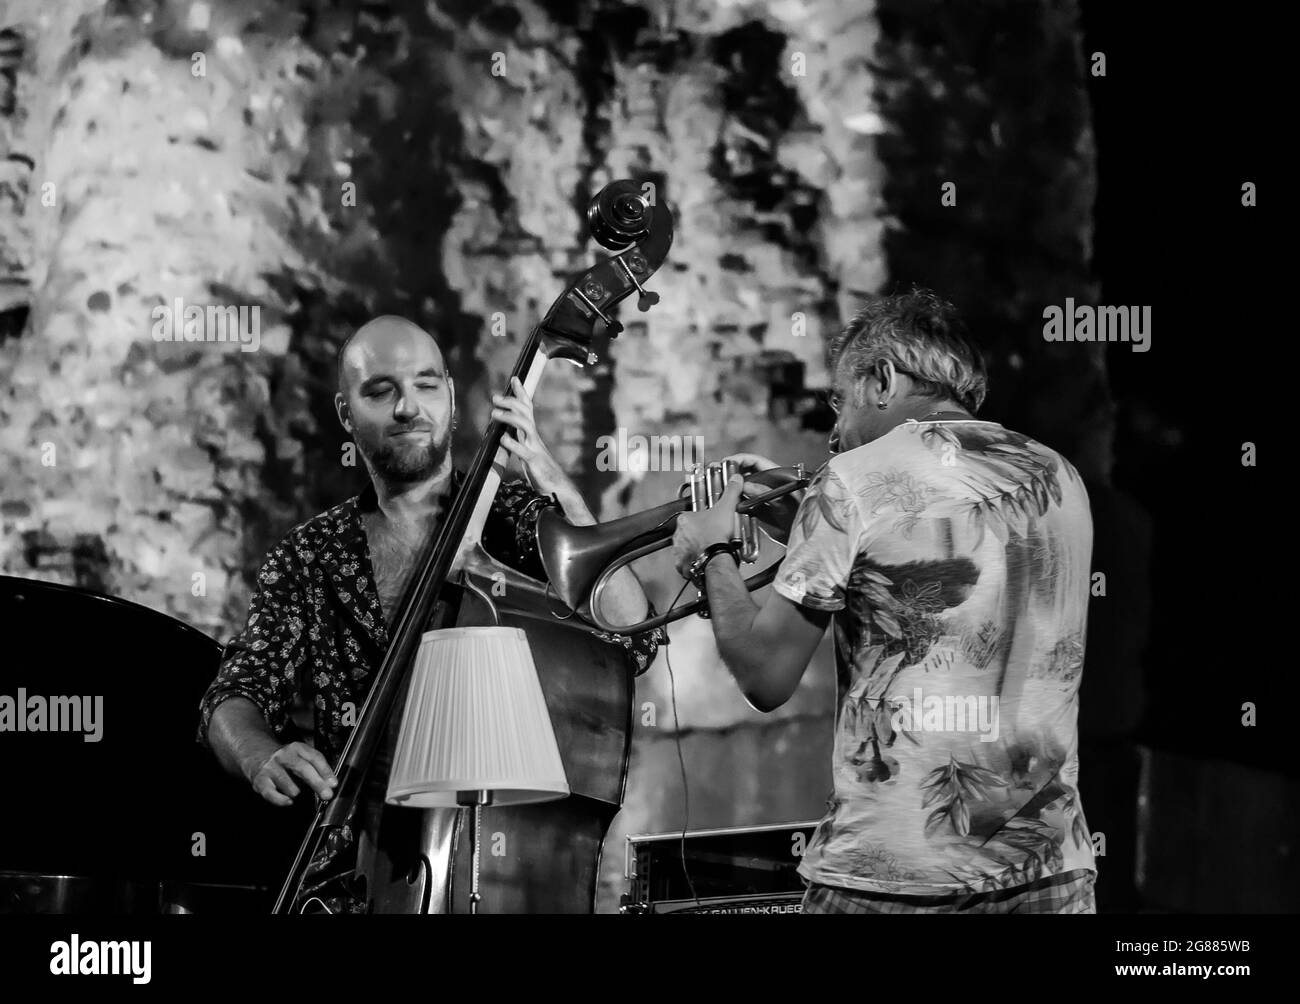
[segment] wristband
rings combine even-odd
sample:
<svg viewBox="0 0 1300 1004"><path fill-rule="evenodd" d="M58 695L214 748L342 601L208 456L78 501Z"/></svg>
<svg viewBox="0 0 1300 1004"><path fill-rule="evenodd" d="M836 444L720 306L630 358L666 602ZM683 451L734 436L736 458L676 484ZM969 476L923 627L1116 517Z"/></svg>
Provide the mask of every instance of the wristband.
<svg viewBox="0 0 1300 1004"><path fill-rule="evenodd" d="M706 595L705 575L709 561L723 553L730 554L738 568L740 561L738 554L739 545L734 542L718 542L710 545L694 559L689 568L689 578L696 588L702 595Z"/></svg>

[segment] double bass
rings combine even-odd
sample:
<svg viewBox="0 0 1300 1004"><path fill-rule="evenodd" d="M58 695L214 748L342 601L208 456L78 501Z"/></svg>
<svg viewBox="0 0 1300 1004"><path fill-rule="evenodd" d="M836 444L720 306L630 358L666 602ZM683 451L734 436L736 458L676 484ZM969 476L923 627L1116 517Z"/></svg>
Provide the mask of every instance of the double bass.
<svg viewBox="0 0 1300 1004"><path fill-rule="evenodd" d="M558 802L484 809L483 834L491 836L478 879L482 913L594 912L601 846L624 795L630 746L634 682L624 649L599 639L544 585L496 561L483 549L479 536L510 456L500 442L507 425L490 422L445 520L424 546L390 632L390 644L335 771L338 781L333 799L318 806L275 903L274 913L334 912L329 905L343 903L351 913L467 913L470 866L469 813L456 809L418 809L388 805L384 798L415 654L425 631L498 622L526 630L572 793ZM560 357L582 367L595 361L592 345L603 336L616 337L623 328L611 310L634 292L643 312L659 300L643 286L666 259L673 238L673 216L668 206L629 179L608 184L592 200L586 215L592 239L612 253L569 282L523 344L511 374L533 395L548 360Z"/></svg>

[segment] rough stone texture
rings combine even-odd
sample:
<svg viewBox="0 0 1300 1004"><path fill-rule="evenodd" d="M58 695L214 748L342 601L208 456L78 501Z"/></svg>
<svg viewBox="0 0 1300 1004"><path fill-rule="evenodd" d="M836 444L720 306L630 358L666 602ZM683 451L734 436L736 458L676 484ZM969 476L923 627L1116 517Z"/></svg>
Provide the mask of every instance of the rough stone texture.
<svg viewBox="0 0 1300 1004"><path fill-rule="evenodd" d="M593 259L581 212L604 182L628 174L652 182L679 216L673 256L651 283L663 300L649 315L624 305L625 332L590 369L551 367L536 401L544 436L604 519L657 504L674 495L681 473L595 469L601 434L701 436L710 459L739 449L817 465L825 456L825 431L808 389L825 387L824 342L860 296L894 281L931 283L955 298L993 348L995 416L1106 466L1104 423L1054 427L1048 405L1083 387L1072 414L1084 416L1106 397L1098 356L1041 342L1041 306L1087 293L1093 158L1072 0L971 5L830 0L546 3L278 2L271 0L9 0L0 30L0 571L85 585L156 607L223 638L242 620L256 563L286 529L358 489L362 472L342 465L344 439L331 405L335 347L360 322L383 311L404 314L436 331L458 380L460 456L466 457L525 335L571 275ZM748 708L718 659L707 623L693 617L674 626L672 646L638 685L638 730L627 804L607 844L601 909L617 906L626 832L664 831L683 823L667 658L672 658L693 828L816 818L825 800L834 685L827 641L792 702L769 717ZM186 303L260 307L261 348L154 341L152 309L181 297ZM662 558L640 569L655 603L666 608L681 585ZM959 183L958 208L939 207L942 180Z"/></svg>
<svg viewBox="0 0 1300 1004"><path fill-rule="evenodd" d="M26 289L30 318L18 337L4 344L3 454L8 462L5 502L27 506L23 515L8 509L0 567L36 577L68 580L155 606L211 632L227 631L247 600L246 565L300 513L307 480L303 443L310 401L302 376L304 362L286 317L303 309L301 299L278 292L275 284L300 273L319 286L340 286L298 233L321 217L319 194L296 179L309 152L302 120L315 96L300 74L321 61L302 44L278 46L247 31L247 19L202 5L15 4L9 5L10 25L27 41L18 79L19 107L4 146L31 159L25 211L6 258L22 264L10 272L10 289ZM188 303L257 305L261 312L260 350L246 353L229 343L155 342L153 308L179 298ZM207 58L206 76L191 74L192 51Z"/></svg>

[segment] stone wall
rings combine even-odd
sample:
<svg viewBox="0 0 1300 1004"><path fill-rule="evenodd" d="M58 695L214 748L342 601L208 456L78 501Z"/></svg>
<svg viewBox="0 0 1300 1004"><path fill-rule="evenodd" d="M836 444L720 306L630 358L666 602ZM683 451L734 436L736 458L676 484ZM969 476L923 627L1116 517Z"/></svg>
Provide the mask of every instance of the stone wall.
<svg viewBox="0 0 1300 1004"><path fill-rule="evenodd" d="M671 498L681 473L596 468L602 434L700 436L711 459L740 449L817 465L825 458L825 423L810 390L825 387L824 342L861 296L895 283L930 282L966 308L995 356L994 417L1015 416L1052 441L1050 400L1098 369L1082 356L1048 357L1035 319L1056 294L1086 296L1092 156L1073 0L966 5L851 0L541 3L279 3L268 0L9 1L0 43L0 571L85 585L156 607L223 638L240 624L257 562L287 528L358 490L362 473L341 463L344 440L331 406L335 347L350 330L375 313L401 312L437 333L457 377L462 417L458 448L467 455L524 337L571 274L593 259L581 215L591 193L616 176L650 180L678 214L674 252L651 284L663 298L650 314L622 311L628 330L588 370L552 366L537 397L542 433L605 519ZM673 626L671 647L638 685L638 726L627 804L607 844L602 909L617 905L624 834L678 828L684 819L676 740L682 739L693 828L816 818L826 797L834 685L827 641L793 701L769 717L748 708L717 658L707 623L692 617ZM155 341L155 307L184 304L258 307L260 346ZM665 608L681 585L664 560L641 569L655 603ZM1059 377L1039 385L1022 379L1043 357ZM958 182L958 206L939 207L942 180Z"/></svg>

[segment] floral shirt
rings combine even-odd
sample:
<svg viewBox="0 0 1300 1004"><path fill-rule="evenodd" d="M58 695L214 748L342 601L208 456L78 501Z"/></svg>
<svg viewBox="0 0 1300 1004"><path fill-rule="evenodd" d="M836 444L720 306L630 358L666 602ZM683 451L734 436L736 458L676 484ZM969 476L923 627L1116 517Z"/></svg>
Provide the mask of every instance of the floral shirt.
<svg viewBox="0 0 1300 1004"><path fill-rule="evenodd" d="M294 528L270 553L259 572L245 628L226 645L217 676L202 699L198 740L205 745L213 711L226 699L241 695L258 706L276 736L284 738L291 725L290 713L298 697L312 706L315 745L331 762L336 764L390 642L375 582L362 516L377 505L373 485L362 493ZM547 581L535 544L535 525L540 510L554 503L517 481L501 484L482 531L483 547L492 557L539 581ZM662 627L634 637L596 633L603 640L626 647L637 675L646 672L667 635ZM463 472L455 471L443 511L464 480Z"/></svg>
<svg viewBox="0 0 1300 1004"><path fill-rule="evenodd" d="M774 590L807 608L835 612L839 707L832 757L833 796L800 864L800 873L814 882L872 893L934 895L1012 888L1076 869L1095 870L1091 839L1079 800L1077 746L1078 693L1083 663L1092 527L1085 488L1072 466L1052 450L993 422L908 422L869 444L832 458L813 480L797 516Z"/></svg>

